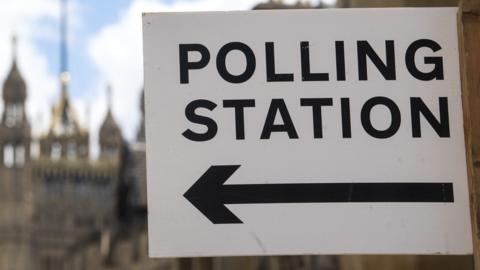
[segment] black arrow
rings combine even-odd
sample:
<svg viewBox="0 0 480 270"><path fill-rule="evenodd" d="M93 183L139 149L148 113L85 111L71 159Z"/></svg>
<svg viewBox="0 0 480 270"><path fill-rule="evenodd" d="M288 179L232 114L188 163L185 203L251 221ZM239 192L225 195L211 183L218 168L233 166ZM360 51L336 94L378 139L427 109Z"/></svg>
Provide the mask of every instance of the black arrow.
<svg viewBox="0 0 480 270"><path fill-rule="evenodd" d="M313 183L295 184L259 184L237 185L223 185L241 165L222 165L220 166L211 166L183 196L191 203L214 224L235 224L244 223L228 209L224 204L261 204L284 203L341 203L406 202L429 203L454 203L453 183L412 183L408 182L400 183Z"/></svg>

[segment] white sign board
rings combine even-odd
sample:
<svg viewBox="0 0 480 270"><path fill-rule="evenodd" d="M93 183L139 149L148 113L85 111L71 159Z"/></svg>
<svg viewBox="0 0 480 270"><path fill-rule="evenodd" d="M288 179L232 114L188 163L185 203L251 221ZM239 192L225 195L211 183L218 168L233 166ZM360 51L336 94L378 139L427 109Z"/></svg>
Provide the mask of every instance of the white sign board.
<svg viewBox="0 0 480 270"><path fill-rule="evenodd" d="M378 9L267 11L145 14L143 20L146 99L148 198L150 255L156 257L312 254L465 254L472 252L457 43L456 8L436 8L432 9Z"/></svg>

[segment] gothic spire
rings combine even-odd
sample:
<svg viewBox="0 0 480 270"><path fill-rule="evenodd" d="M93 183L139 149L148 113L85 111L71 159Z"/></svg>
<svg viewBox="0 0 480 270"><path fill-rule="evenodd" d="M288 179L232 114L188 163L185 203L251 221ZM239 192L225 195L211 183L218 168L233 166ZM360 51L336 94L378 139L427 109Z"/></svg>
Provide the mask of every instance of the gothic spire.
<svg viewBox="0 0 480 270"><path fill-rule="evenodd" d="M11 40L12 48L12 55L13 63L16 63L18 50L17 45L18 47L17 42L17 36L15 35L13 35Z"/></svg>
<svg viewBox="0 0 480 270"><path fill-rule="evenodd" d="M60 74L62 74L68 72L68 45L67 41L68 37L67 35L68 11L67 0L61 0L61 15L60 32L61 44L60 57L61 61L60 66Z"/></svg>
<svg viewBox="0 0 480 270"><path fill-rule="evenodd" d="M101 151L101 156L107 156L111 154L116 153L116 150L119 150L123 142L123 137L120 129L113 116L112 109L112 88L109 84L106 89L107 95L107 99L108 105L107 114L100 128L99 136L99 140Z"/></svg>
<svg viewBox="0 0 480 270"><path fill-rule="evenodd" d="M17 63L17 39L15 35L12 38L12 63L11 68L5 81L3 88L3 98L6 103L23 103L26 98L26 84L18 68Z"/></svg>
<svg viewBox="0 0 480 270"><path fill-rule="evenodd" d="M67 19L68 15L67 0L61 0L61 7L60 40L60 73L61 93L60 98L53 108L52 122L50 128L50 133L59 136L71 136L77 134L85 134L87 133L80 125L68 94L68 84L70 80L70 76L67 65L68 61L67 42Z"/></svg>
<svg viewBox="0 0 480 270"><path fill-rule="evenodd" d="M112 88L110 84L108 84L106 89L107 99L107 107L109 112L111 112L112 108Z"/></svg>
<svg viewBox="0 0 480 270"><path fill-rule="evenodd" d="M68 27L68 5L67 0L61 0L61 11L60 18L61 16L60 31L60 79L62 92L62 96L65 95L68 89L68 84L70 80L70 75L68 71L68 31L67 33Z"/></svg>

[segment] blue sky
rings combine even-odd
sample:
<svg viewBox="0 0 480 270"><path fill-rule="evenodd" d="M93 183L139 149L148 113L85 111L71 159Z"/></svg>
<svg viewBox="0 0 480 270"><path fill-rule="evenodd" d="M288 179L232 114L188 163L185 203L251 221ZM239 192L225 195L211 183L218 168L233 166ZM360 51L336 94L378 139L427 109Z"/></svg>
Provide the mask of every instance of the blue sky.
<svg viewBox="0 0 480 270"><path fill-rule="evenodd" d="M73 98L83 97L90 94L95 88L93 84L97 79L98 71L93 63L92 63L87 50L89 38L96 34L103 26L111 24L118 20L121 12L126 10L132 0L82 0L80 5L74 2L73 4L77 10L69 13L75 13L73 20L80 20L77 22L69 22L69 43L68 48L69 68L70 72L73 77L70 86L70 93ZM39 49L49 60L49 64L48 69L50 73L56 74L60 71L59 41L54 39L37 39ZM57 25L58 21L47 20L43 23L53 23ZM173 0L167 0L164 2L173 2Z"/></svg>

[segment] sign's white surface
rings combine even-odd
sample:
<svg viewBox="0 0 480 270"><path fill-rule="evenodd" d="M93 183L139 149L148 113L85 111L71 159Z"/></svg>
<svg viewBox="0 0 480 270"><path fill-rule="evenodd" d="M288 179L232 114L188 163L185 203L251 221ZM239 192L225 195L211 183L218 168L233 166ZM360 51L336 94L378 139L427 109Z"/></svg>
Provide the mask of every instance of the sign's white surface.
<svg viewBox="0 0 480 270"><path fill-rule="evenodd" d="M146 13L143 18L146 101L149 244L151 257L314 254L468 254L472 252L457 43L456 8L425 9L300 10L288 11L181 13Z"/></svg>

